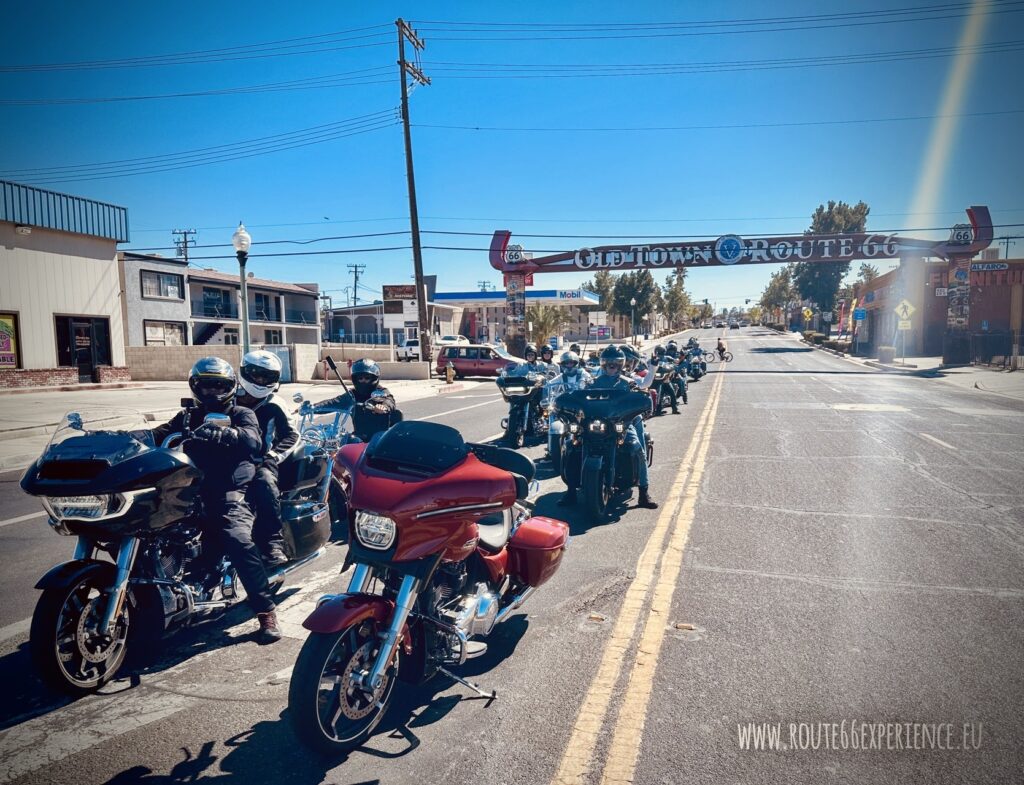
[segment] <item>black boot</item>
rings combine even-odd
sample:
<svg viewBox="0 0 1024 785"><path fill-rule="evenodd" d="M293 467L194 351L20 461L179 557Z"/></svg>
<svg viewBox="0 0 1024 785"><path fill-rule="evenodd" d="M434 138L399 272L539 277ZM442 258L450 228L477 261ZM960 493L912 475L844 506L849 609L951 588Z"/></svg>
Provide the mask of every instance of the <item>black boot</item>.
<svg viewBox="0 0 1024 785"><path fill-rule="evenodd" d="M650 496L647 487L640 487L639 492L638 507L649 509L658 509L658 504Z"/></svg>
<svg viewBox="0 0 1024 785"><path fill-rule="evenodd" d="M267 644L275 642L282 638L282 634L275 611L271 611L264 613L258 613L257 616L259 624L259 629L257 637L260 644Z"/></svg>
<svg viewBox="0 0 1024 785"><path fill-rule="evenodd" d="M577 496L575 488L568 488L567 490L560 499L557 504L560 506L571 506L577 504Z"/></svg>

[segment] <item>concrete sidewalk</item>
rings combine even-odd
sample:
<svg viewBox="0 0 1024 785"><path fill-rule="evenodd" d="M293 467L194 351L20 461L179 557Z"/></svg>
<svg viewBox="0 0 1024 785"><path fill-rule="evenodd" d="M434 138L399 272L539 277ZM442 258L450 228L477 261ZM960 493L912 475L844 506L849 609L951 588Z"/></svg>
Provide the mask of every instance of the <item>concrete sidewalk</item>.
<svg viewBox="0 0 1024 785"><path fill-rule="evenodd" d="M0 397L0 471L27 465L37 457L67 412L106 409L125 413L138 412L148 420L157 423L168 420L180 409L180 398L191 396L188 385L184 382L145 382L130 389L93 389L52 392L40 396L20 395ZM399 404L427 397L471 389L487 381L462 381L448 386L442 379L386 382ZM299 391L313 403L342 393L340 383L321 382L283 385L279 394L290 402L293 395Z"/></svg>

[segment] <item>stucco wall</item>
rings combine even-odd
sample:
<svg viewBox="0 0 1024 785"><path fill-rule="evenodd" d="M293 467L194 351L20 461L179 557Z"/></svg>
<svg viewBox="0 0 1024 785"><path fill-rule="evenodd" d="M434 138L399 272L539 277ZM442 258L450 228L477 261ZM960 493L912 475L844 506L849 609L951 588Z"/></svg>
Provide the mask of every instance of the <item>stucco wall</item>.
<svg viewBox="0 0 1024 785"><path fill-rule="evenodd" d="M190 323L190 305L188 301L187 266L170 262L159 262L127 258L120 263L124 268L124 290L127 342L127 346L145 346L144 320L185 322L187 343L192 343ZM141 270L176 274L183 276L183 296L181 300L147 299L142 298L141 281Z"/></svg>
<svg viewBox="0 0 1024 785"><path fill-rule="evenodd" d="M114 366L125 365L124 326L121 307L119 274L114 241L34 227L30 235L16 235L14 223L0 222L0 310L12 310L19 313L22 362L26 369L55 367L58 363L54 314L107 317L110 325L111 359Z"/></svg>

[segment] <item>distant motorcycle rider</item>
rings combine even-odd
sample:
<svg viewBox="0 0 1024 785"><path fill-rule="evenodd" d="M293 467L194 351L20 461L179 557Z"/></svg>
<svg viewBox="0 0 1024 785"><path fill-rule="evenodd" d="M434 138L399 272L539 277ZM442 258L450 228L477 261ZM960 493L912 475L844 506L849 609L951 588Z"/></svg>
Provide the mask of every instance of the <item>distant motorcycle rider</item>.
<svg viewBox="0 0 1024 785"><path fill-rule="evenodd" d="M386 430L392 425L398 411L394 397L387 388L380 386L380 367L373 359L365 358L356 361L351 368L352 390L330 399L322 401L314 405L314 413L320 413L352 409L353 434L367 443L375 434Z"/></svg>
<svg viewBox="0 0 1024 785"><path fill-rule="evenodd" d="M636 381L623 375L626 358L620 347L610 345L600 354L602 371L589 386L594 389L611 389L632 390L637 389ZM635 420L623 434L625 444L629 447L633 460L637 463L639 492L638 506L649 509L655 509L659 506L650 495L646 452L636 428ZM576 487L570 487L559 503L566 505L576 503Z"/></svg>
<svg viewBox="0 0 1024 785"><path fill-rule="evenodd" d="M282 525L279 483L279 464L298 442L299 435L284 400L274 394L280 387L282 364L277 355L265 350L248 352L243 358L239 370L239 384L241 388L237 403L253 410L259 423L263 439L263 454L249 491L257 517L252 537L261 551L266 565L275 566L288 562L281 533Z"/></svg>
<svg viewBox="0 0 1024 785"><path fill-rule="evenodd" d="M237 378L230 364L218 357L208 357L198 360L191 370L188 382L197 405L184 412L179 412L171 421L152 430L152 435L157 445L172 433L184 432L186 425L192 434L183 444L183 450L204 474L200 491L209 543L219 540L247 593L247 600L258 616L260 641L268 643L281 639L281 633L265 569L258 550L252 539L253 514L246 501L246 493L255 475L257 462L262 453L262 436L256 415L249 409L236 405ZM229 418L223 426L204 422L207 414L221 414Z"/></svg>
<svg viewBox="0 0 1024 785"><path fill-rule="evenodd" d="M542 404L549 407L549 455L556 447L558 437L553 426L558 419L551 405L556 398L563 393L583 389L591 383L592 377L583 368L580 358L576 352L569 350L560 355L558 367L561 373L549 380L545 386L542 398Z"/></svg>
<svg viewBox="0 0 1024 785"><path fill-rule="evenodd" d="M554 362L554 351L550 345L541 346L540 355L541 362L548 366L548 373L557 373L557 369Z"/></svg>

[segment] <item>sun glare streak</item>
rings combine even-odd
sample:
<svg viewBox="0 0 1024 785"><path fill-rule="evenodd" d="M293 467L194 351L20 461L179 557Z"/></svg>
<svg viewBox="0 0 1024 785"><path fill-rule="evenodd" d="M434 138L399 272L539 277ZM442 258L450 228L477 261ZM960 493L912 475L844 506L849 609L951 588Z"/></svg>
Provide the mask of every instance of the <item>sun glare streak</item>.
<svg viewBox="0 0 1024 785"><path fill-rule="evenodd" d="M930 214L935 211L949 161L959 121L953 114L961 112L977 56L974 52L962 49L953 61L941 101L939 114L932 128L910 212L916 214ZM981 41L990 3L989 0L975 0L962 32L959 43L959 47L974 47Z"/></svg>

